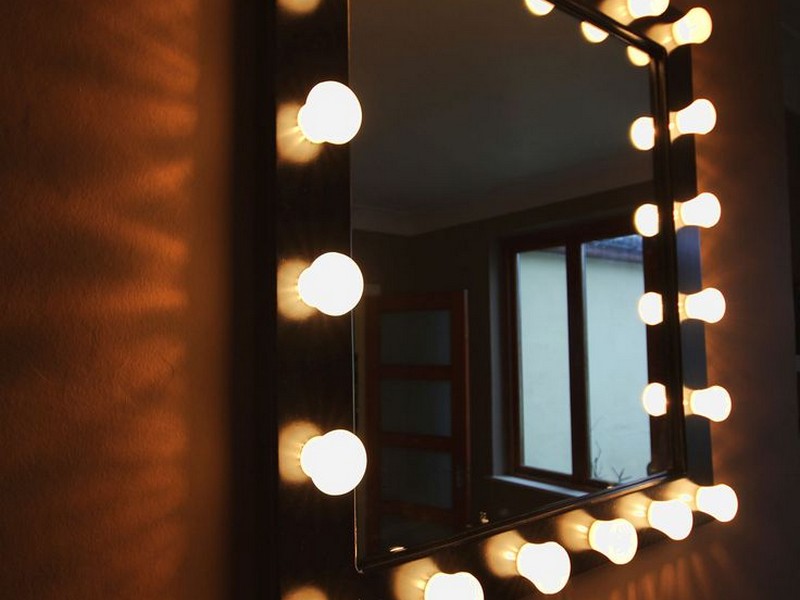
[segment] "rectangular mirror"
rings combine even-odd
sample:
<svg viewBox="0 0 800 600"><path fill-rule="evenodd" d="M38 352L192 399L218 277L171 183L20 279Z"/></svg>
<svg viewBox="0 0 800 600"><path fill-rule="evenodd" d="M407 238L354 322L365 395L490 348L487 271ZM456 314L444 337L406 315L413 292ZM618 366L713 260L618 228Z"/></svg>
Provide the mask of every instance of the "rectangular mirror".
<svg viewBox="0 0 800 600"><path fill-rule="evenodd" d="M653 72L614 34L595 44L586 38L595 32L558 8L545 16L532 15L523 0L351 0L350 84L361 100L365 121L351 148L352 248L366 278L365 298L354 314L357 433L366 444L370 461L364 484L357 489L357 556L361 565L566 505L670 471L676 446L669 426L645 413L640 398L646 384L673 376L667 368L665 341L638 318L637 304L644 291L661 290L674 274L663 269L664 237L642 238L634 229L632 215L638 205L653 201L657 184L652 154L633 149L628 132L635 118L653 114Z"/></svg>

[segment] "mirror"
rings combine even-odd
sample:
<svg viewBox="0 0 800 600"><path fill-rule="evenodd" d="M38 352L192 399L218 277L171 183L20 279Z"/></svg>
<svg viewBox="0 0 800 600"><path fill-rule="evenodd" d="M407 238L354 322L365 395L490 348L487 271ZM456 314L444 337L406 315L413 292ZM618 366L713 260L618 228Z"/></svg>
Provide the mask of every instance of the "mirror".
<svg viewBox="0 0 800 600"><path fill-rule="evenodd" d="M358 557L360 565L573 503L616 487L634 484L671 468L673 445L667 425L643 412L641 394L648 382L668 378L657 328L644 326L636 311L642 293L664 288L662 237L642 239L632 226L634 208L655 198L653 155L633 149L628 131L635 118L652 114L650 69L632 64L626 43L612 35L598 44L588 41L577 18L558 9L543 17L532 15L523 0L351 0L350 84L361 100L366 120L351 146L352 248L366 278L365 298L354 314L356 432L366 444L371 464L357 493Z"/></svg>

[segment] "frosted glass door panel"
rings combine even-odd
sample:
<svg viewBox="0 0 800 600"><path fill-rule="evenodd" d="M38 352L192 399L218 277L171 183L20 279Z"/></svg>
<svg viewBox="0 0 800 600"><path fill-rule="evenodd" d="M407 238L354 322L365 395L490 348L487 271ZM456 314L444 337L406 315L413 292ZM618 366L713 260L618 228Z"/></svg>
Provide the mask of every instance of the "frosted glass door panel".
<svg viewBox="0 0 800 600"><path fill-rule="evenodd" d="M449 453L402 448L386 447L381 451L381 497L386 500L448 509L453 507L452 482L452 457Z"/></svg>
<svg viewBox="0 0 800 600"><path fill-rule="evenodd" d="M445 310L420 311L382 313L380 320L380 349L381 363L385 365L448 365L451 361L451 332L450 313Z"/></svg>
<svg viewBox="0 0 800 600"><path fill-rule="evenodd" d="M381 430L386 432L450 437L452 431L451 400L451 381L392 380L388 379L380 382L381 406Z"/></svg>

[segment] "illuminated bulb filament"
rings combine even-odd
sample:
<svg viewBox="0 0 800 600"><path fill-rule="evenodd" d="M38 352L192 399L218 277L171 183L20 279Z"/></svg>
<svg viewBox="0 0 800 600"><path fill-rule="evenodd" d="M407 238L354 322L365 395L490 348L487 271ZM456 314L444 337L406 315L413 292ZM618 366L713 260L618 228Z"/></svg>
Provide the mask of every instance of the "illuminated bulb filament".
<svg viewBox="0 0 800 600"><path fill-rule="evenodd" d="M529 11L533 14L537 16L545 16L551 12L554 8L554 5L552 3L542 0L525 0L525 3Z"/></svg>
<svg viewBox="0 0 800 600"><path fill-rule="evenodd" d="M668 402L667 398L666 387L660 383L650 383L644 389L642 396L642 403L647 414L654 417L659 417L666 414Z"/></svg>
<svg viewBox="0 0 800 600"><path fill-rule="evenodd" d="M300 464L304 473L311 478L315 486L323 493L334 496L342 495L354 489L362 479L366 469L367 457L365 449L359 438L351 432L339 429L331 431L324 435L311 438L301 449Z"/></svg>
<svg viewBox="0 0 800 600"><path fill-rule="evenodd" d="M634 214L634 224L638 233L644 237L652 237L658 234L660 230L660 220L658 208L655 204L644 204L638 208Z"/></svg>
<svg viewBox="0 0 800 600"><path fill-rule="evenodd" d="M735 517L738 511L738 499L733 489L723 483L712 487L702 487L697 490L695 497L695 502L697 509L713 517L720 522L729 522Z"/></svg>
<svg viewBox="0 0 800 600"><path fill-rule="evenodd" d="M586 40L592 43L601 43L609 37L609 33L588 22L581 22L581 30Z"/></svg>
<svg viewBox="0 0 800 600"><path fill-rule="evenodd" d="M644 151L652 150L655 145L655 135L656 133L654 119L650 117L643 116L636 119L633 123L630 129L630 138L632 143L636 149Z"/></svg>
<svg viewBox="0 0 800 600"><path fill-rule="evenodd" d="M450 574L440 572L433 575L427 582L424 591L424 600L483 600L484 596L480 582L470 573L462 572Z"/></svg>
<svg viewBox="0 0 800 600"><path fill-rule="evenodd" d="M328 252L315 259L311 265L302 272L298 279L298 292L303 302L330 316L340 316L352 310L359 302L363 293L364 285L363 277L357 264L348 256L334 252Z"/></svg>
<svg viewBox="0 0 800 600"><path fill-rule="evenodd" d="M683 297L683 311L686 318L703 320L708 323L716 323L722 319L726 310L726 303L724 297L720 291L715 288L708 288L700 292Z"/></svg>
<svg viewBox="0 0 800 600"><path fill-rule="evenodd" d="M700 44L708 40L712 32L713 26L711 16L704 8L697 7L690 10L684 17L672 24L672 37L676 45L693 44Z"/></svg>
<svg viewBox="0 0 800 600"><path fill-rule="evenodd" d="M589 543L591 548L603 554L612 562L616 564L625 564L631 561L635 555L638 547L638 537L635 527L628 521L624 519L616 519L608 521L594 521L589 530Z"/></svg>
<svg viewBox="0 0 800 600"><path fill-rule="evenodd" d="M682 540L688 537L691 532L693 524L693 517L691 509L684 503L678 500L671 500L669 501L655 501L651 503L648 509L647 516L648 522L651 527L662 532L673 540Z"/></svg>
<svg viewBox="0 0 800 600"><path fill-rule="evenodd" d="M554 542L547 542L543 544L524 544L519 550L516 560L517 570L520 575L530 580L539 591L544 594L555 594L562 590L566 585L569 579L571 571L571 562L567 551L560 545Z"/></svg>
<svg viewBox="0 0 800 600"><path fill-rule="evenodd" d="M694 101L691 105L673 114L671 120L678 135L691 134L706 134L713 130L716 124L717 116L716 110L713 104L707 99L699 99Z"/></svg>
<svg viewBox="0 0 800 600"><path fill-rule="evenodd" d="M717 197L711 193L705 192L688 201L677 204L676 217L676 224L679 226L694 226L706 228L712 227L719 222L721 215L721 206Z"/></svg>
<svg viewBox="0 0 800 600"><path fill-rule="evenodd" d="M346 144L356 135L360 128L362 120L362 109L357 97L348 87L341 83L334 81L326 81L315 85L309 93L304 106L300 108L297 118L299 127L306 139L314 143Z"/></svg>
<svg viewBox="0 0 800 600"><path fill-rule="evenodd" d="M713 386L706 389L692 391L689 396L689 411L693 414L699 415L705 417L714 422L721 422L728 418L730 414L732 406L731 398L726 389L720 386Z"/></svg>
<svg viewBox="0 0 800 600"><path fill-rule="evenodd" d="M654 292L648 292L641 297L638 304L638 312L641 320L648 325L659 325L663 320L663 304L661 295Z"/></svg>
<svg viewBox="0 0 800 600"><path fill-rule="evenodd" d="M651 16L659 16L665 12L669 5L669 0L627 0L627 8L632 18L636 19Z"/></svg>

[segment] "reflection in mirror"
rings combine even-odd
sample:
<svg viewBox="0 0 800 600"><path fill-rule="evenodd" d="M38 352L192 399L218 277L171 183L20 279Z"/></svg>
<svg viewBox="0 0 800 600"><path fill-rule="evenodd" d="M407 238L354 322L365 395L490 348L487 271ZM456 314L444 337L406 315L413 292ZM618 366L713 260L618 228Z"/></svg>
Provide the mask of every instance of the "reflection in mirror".
<svg viewBox="0 0 800 600"><path fill-rule="evenodd" d="M647 383L665 379L659 332L638 320L636 306L644 291L663 289L659 236L643 240L633 229L634 208L655 198L652 155L633 149L628 130L636 117L651 113L650 73L630 62L626 44L612 35L600 43L588 43L581 33L580 21L557 9L542 17L531 14L523 0L380 0L351 0L350 84L361 100L365 121L351 148L353 253L365 276L365 297L355 314L356 426L371 459L364 482L357 490L358 558L361 564L568 503L670 469L672 448L666 426L643 410L640 397Z"/></svg>

